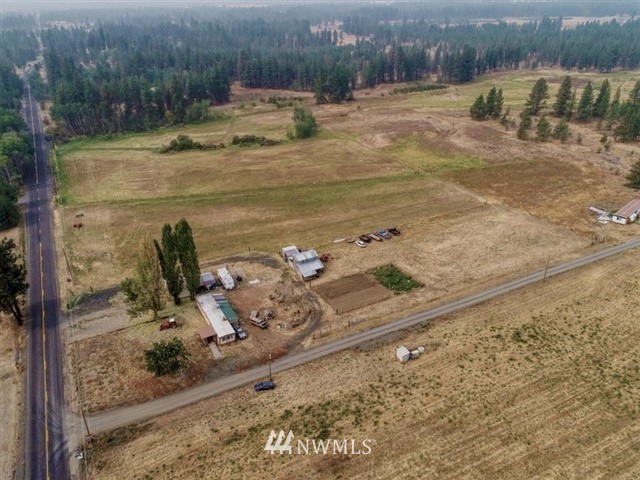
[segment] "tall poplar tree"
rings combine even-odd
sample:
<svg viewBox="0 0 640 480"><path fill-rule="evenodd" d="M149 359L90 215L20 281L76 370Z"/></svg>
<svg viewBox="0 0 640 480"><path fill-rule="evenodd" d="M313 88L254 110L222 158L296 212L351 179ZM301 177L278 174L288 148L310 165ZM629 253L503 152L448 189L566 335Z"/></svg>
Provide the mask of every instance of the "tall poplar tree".
<svg viewBox="0 0 640 480"><path fill-rule="evenodd" d="M180 305L180 296L183 286L183 281L180 267L178 263L179 257L176 235L173 231L170 224L164 224L162 231L161 249L162 253L161 261L163 265L163 275L167 285L167 289L173 298L175 304Z"/></svg>
<svg viewBox="0 0 640 480"><path fill-rule="evenodd" d="M182 271L191 299L194 299L197 291L200 285L200 271L196 247L193 239L191 227L183 217L175 226L175 239L178 255L182 269Z"/></svg>

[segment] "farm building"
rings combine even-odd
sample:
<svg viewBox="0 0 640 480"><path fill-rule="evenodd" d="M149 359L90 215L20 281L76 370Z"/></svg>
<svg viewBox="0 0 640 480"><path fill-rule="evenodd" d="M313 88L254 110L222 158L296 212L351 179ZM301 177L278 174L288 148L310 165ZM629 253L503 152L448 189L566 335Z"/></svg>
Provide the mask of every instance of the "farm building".
<svg viewBox="0 0 640 480"><path fill-rule="evenodd" d="M236 334L235 330L227 318L214 297L210 292L196 297L196 301L199 309L212 328L214 334L211 338L219 345L230 343L236 340Z"/></svg>
<svg viewBox="0 0 640 480"><path fill-rule="evenodd" d="M317 277L324 269L324 265L315 250L309 250L307 251L299 252L293 256L291 261L295 269L304 280L310 280Z"/></svg>
<svg viewBox="0 0 640 480"><path fill-rule="evenodd" d="M633 199L628 203L612 215L612 221L619 224L627 224L636 221L640 213L640 199Z"/></svg>
<svg viewBox="0 0 640 480"><path fill-rule="evenodd" d="M281 254L284 260L288 262L294 270L296 270L303 280L310 280L317 277L324 269L324 265L315 250L300 251L297 247L292 245L281 249Z"/></svg>

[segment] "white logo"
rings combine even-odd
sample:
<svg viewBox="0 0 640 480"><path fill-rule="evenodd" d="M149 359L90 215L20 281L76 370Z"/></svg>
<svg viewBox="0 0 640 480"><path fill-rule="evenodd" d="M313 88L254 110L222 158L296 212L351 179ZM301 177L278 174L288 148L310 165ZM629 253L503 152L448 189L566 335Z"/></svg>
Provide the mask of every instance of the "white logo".
<svg viewBox="0 0 640 480"><path fill-rule="evenodd" d="M272 429L266 443L264 450L272 454L275 452L293 454L317 454L325 455L329 454L338 455L367 455L371 453L373 440L369 439L365 439L360 442L354 439L298 439L295 453L292 443L293 443L294 435L290 429L287 435L284 430L280 430L278 434Z"/></svg>
<svg viewBox="0 0 640 480"><path fill-rule="evenodd" d="M265 451L269 451L272 455L275 452L282 454L286 452L290 454L292 453L292 448L291 444L294 437L294 433L290 430L285 441L285 432L281 429L278 435L272 430L270 434L266 444L264 448Z"/></svg>

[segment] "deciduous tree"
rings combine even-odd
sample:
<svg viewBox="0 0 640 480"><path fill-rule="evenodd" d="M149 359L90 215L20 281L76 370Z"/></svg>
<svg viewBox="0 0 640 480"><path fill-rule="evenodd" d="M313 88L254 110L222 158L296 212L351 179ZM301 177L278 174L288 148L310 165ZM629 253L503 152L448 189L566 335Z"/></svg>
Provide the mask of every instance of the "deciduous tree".
<svg viewBox="0 0 640 480"><path fill-rule="evenodd" d="M157 320L158 314L165 306L165 291L162 279L162 275L160 263L156 252L150 239L144 239L141 243L136 265L134 276L126 279L122 282L121 286L126 298L124 299L128 305L128 312L131 316L135 317L147 312L151 311L153 315L153 320Z"/></svg>
<svg viewBox="0 0 640 480"><path fill-rule="evenodd" d="M176 224L174 232L176 248L186 286L190 294L190 298L193 300L200 285L200 271L197 252L193 237L191 228L187 221L183 218Z"/></svg>
<svg viewBox="0 0 640 480"><path fill-rule="evenodd" d="M144 354L147 366L147 370L154 374L157 377L174 374L178 372L188 364L189 354L183 342L179 338L175 337L169 341L154 342L152 347L144 352Z"/></svg>

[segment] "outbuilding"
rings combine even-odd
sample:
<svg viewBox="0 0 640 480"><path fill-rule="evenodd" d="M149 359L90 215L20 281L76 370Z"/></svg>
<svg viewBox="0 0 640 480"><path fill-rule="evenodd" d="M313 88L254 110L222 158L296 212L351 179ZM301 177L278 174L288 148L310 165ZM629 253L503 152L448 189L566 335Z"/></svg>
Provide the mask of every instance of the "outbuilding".
<svg viewBox="0 0 640 480"><path fill-rule="evenodd" d="M632 223L637 220L640 214L640 199L633 199L628 203L612 215L612 221L619 224L625 224Z"/></svg>
<svg viewBox="0 0 640 480"><path fill-rule="evenodd" d="M307 281L318 277L320 273L324 270L324 265L315 250L309 250L307 251L299 252L292 257L292 262L295 269L299 274L303 280Z"/></svg>

